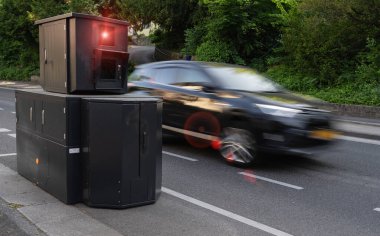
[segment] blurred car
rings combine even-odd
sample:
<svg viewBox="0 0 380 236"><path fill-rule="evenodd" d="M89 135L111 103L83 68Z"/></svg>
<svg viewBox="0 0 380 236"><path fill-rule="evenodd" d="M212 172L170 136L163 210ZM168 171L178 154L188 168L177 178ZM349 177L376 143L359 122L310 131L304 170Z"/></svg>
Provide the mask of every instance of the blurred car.
<svg viewBox="0 0 380 236"><path fill-rule="evenodd" d="M186 140L194 147L201 148L212 146L220 151L221 155L229 162L247 165L256 162L259 152L266 151L297 154L312 154L317 148L322 148L333 140L335 134L330 125L331 116L329 112L317 109L312 105L311 100L292 94L250 68L227 64L186 61L166 61L137 66L135 70L129 77L129 92L133 94L144 94L163 97L163 130L185 136Z"/></svg>

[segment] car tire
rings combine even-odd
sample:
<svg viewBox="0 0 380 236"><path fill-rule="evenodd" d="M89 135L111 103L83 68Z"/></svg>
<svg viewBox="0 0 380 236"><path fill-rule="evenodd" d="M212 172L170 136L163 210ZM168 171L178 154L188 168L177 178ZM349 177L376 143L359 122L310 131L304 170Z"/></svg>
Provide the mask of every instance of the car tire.
<svg viewBox="0 0 380 236"><path fill-rule="evenodd" d="M254 135L250 132L240 127L244 127L245 126L237 126L233 127L227 127L223 129L223 137L220 143L220 153L227 163L238 166L248 166L253 164L258 161L258 153L255 139Z"/></svg>
<svg viewBox="0 0 380 236"><path fill-rule="evenodd" d="M221 132L220 123L218 119L211 112L199 111L201 112L196 112L189 116L186 121L184 126L184 130L186 130L198 133L203 134L219 137ZM210 147L212 140L207 139L203 139L192 135L184 134L186 141L192 146L196 148L202 149Z"/></svg>

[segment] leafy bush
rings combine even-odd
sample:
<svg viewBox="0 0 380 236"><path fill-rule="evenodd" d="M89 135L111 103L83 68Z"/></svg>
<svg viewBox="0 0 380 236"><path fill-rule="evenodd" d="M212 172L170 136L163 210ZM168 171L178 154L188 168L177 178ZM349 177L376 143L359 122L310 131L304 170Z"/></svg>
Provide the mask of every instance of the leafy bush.
<svg viewBox="0 0 380 236"><path fill-rule="evenodd" d="M285 88L292 91L302 92L314 90L317 86L317 79L313 77L307 76L304 75L291 68L290 68L283 65L281 66L271 67L266 73L269 77L275 81L280 84Z"/></svg>
<svg viewBox="0 0 380 236"><path fill-rule="evenodd" d="M186 31L185 46L183 52L188 53L195 53L197 57L207 60L214 60L239 64L247 64L260 65L265 64L264 58L267 57L277 43L280 36L279 28L277 27L280 23L280 11L274 1L280 5L280 0L273 1L263 0L204 0L200 2L204 10L201 19L196 22L194 27Z"/></svg>
<svg viewBox="0 0 380 236"><path fill-rule="evenodd" d="M310 95L328 102L348 104L358 104L376 106L380 106L380 88L378 83L367 83L359 78L353 73L344 75L344 78L339 78L344 82L332 86L319 88L317 78L303 75L296 71L285 66L277 66L269 69L267 73L272 79L287 89L294 92L298 92L305 95Z"/></svg>
<svg viewBox="0 0 380 236"><path fill-rule="evenodd" d="M365 105L374 106L380 106L380 91L379 87L372 84L365 84L351 83L348 84L317 90L308 91L307 94L314 96L326 101L334 103L351 104Z"/></svg>
<svg viewBox="0 0 380 236"><path fill-rule="evenodd" d="M283 50L286 56L282 58L283 63L293 68L303 74L309 74L316 78L320 87L333 86L342 81L341 75L353 73L357 65L357 57L365 48L367 37L374 37L380 33L380 27L371 27L377 24L380 5L380 1L347 0L343 1L339 0L306 0L300 2L297 7L291 10L288 15L287 26L283 28Z"/></svg>
<svg viewBox="0 0 380 236"><path fill-rule="evenodd" d="M39 70L37 66L30 66L9 66L3 67L5 66L0 66L0 80L13 80L24 81L29 80L29 79L32 75L36 75L39 74Z"/></svg>
<svg viewBox="0 0 380 236"><path fill-rule="evenodd" d="M376 42L376 40L372 38L367 40L367 51L363 52L359 55L360 63L361 64L357 67L356 74L361 81L369 83L380 84L380 42Z"/></svg>
<svg viewBox="0 0 380 236"><path fill-rule="evenodd" d="M240 64L244 64L244 60L240 57L234 48L229 44L224 42L216 41L206 41L199 46L196 51L197 59L203 61L223 62Z"/></svg>

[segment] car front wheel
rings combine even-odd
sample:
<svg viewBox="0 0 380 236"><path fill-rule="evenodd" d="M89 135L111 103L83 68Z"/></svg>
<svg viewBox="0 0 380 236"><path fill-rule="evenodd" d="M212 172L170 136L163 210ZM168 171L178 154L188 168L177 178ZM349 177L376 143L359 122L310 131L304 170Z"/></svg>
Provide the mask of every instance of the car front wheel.
<svg viewBox="0 0 380 236"><path fill-rule="evenodd" d="M256 143L253 135L248 131L240 128L236 128L228 127L223 130L223 138L220 144L220 153L228 163L236 165L245 166L250 165L257 161L257 152Z"/></svg>

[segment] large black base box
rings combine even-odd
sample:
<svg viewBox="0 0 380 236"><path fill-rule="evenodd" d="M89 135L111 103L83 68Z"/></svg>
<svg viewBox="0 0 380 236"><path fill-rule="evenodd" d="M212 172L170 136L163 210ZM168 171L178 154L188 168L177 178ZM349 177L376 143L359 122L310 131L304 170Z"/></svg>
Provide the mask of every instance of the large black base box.
<svg viewBox="0 0 380 236"><path fill-rule="evenodd" d="M97 207L124 208L153 203L158 199L161 187L162 163L161 117L162 109L162 104L158 99L150 98L127 98L119 99L87 98L82 100L82 134L82 138L84 169L83 200L87 205Z"/></svg>
<svg viewBox="0 0 380 236"><path fill-rule="evenodd" d="M160 99L149 97L130 97L126 95L75 95L51 93L38 89L16 90L16 111L17 165L18 173L68 205L84 201L88 206L114 208L123 208L153 203L158 199L161 187L162 163L162 142L161 129L162 103Z"/></svg>
<svg viewBox="0 0 380 236"><path fill-rule="evenodd" d="M22 91L20 90L16 92L16 128L17 150L17 165L18 173L57 198L67 204L72 204L82 201L82 187L80 145L80 97L59 95L37 90Z"/></svg>
<svg viewBox="0 0 380 236"><path fill-rule="evenodd" d="M70 148L56 143L20 129L17 129L17 164L18 172L23 176L61 201L67 204L74 204L79 202L82 200L81 193L81 177L80 158L79 153L70 153Z"/></svg>

